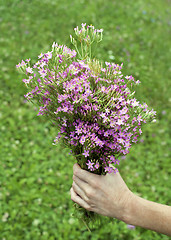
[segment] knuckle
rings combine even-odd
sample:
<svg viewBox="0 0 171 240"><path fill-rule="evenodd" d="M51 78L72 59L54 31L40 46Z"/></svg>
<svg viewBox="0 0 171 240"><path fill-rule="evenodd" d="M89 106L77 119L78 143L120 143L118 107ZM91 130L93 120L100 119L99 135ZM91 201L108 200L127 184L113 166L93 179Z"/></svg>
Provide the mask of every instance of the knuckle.
<svg viewBox="0 0 171 240"><path fill-rule="evenodd" d="M93 189L94 188L99 188L99 183L97 182L92 182Z"/></svg>
<svg viewBox="0 0 171 240"><path fill-rule="evenodd" d="M86 201L88 205L91 205L91 202L89 198L86 198Z"/></svg>
<svg viewBox="0 0 171 240"><path fill-rule="evenodd" d="M86 210L91 211L91 206L87 205L86 208Z"/></svg>
<svg viewBox="0 0 171 240"><path fill-rule="evenodd" d="M94 188L98 188L100 185L100 180L99 176L96 176L96 178L92 177L94 178L90 179L90 185Z"/></svg>
<svg viewBox="0 0 171 240"><path fill-rule="evenodd" d="M87 189L86 192L87 197L90 198L93 196L93 191L91 189Z"/></svg>

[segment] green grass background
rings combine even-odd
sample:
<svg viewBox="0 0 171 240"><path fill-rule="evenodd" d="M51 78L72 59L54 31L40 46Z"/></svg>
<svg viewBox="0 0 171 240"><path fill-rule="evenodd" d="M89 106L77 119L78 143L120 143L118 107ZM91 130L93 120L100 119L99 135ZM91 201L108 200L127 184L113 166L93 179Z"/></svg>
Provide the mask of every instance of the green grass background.
<svg viewBox="0 0 171 240"><path fill-rule="evenodd" d="M42 52L48 51L54 41L60 44L65 44L71 47L69 35L73 33L73 28L82 23L92 24L97 28L104 28L104 38L97 51L97 58L106 61L113 61L117 63L124 63L123 74L131 74L142 83L136 88L136 98L150 105L157 113L157 122L144 126L140 143L134 146L126 158L121 161L119 171L130 189L141 197L154 201L170 205L171 201L170 182L170 153L171 147L169 123L171 119L170 110L171 99L170 90L171 86L169 76L171 72L170 63L170 56L171 52L169 36L171 23L170 14L170 0L140 0L132 1L124 0L120 1L114 0L22 0L0 0L0 240L69 240L74 239L111 240L170 239L167 236L137 227L133 230L128 229L126 224L118 220L111 223L104 218L100 226L96 226L92 233L88 232L85 227L80 226L77 220L72 218L73 208L73 203L70 199L70 188L72 184L72 168L74 161L72 157L68 155L68 150L51 145L56 135L56 131L46 119L37 116L37 111L32 105L24 102L24 95L27 91L22 81L22 77L16 70L15 65L23 59L30 58L36 61L37 56Z"/></svg>

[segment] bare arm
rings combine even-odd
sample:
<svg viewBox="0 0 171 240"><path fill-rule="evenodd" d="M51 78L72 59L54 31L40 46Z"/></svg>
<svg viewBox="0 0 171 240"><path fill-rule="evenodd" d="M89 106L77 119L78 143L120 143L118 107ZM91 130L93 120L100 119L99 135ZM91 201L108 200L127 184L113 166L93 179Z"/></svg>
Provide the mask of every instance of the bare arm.
<svg viewBox="0 0 171 240"><path fill-rule="evenodd" d="M161 233L171 236L171 207L169 206L153 202L134 195L134 199L130 205L129 210L127 216L127 223L130 224L138 226Z"/></svg>
<svg viewBox="0 0 171 240"><path fill-rule="evenodd" d="M74 164L73 171L74 172L73 179L74 180L70 191L71 193L71 200L77 203L81 206L90 211L93 211L99 214L110 217L114 217L129 224L138 226L171 236L171 207L146 200L137 196L130 191L122 178L119 173L113 174L115 173L108 174L104 176L100 176L81 169L78 164Z"/></svg>

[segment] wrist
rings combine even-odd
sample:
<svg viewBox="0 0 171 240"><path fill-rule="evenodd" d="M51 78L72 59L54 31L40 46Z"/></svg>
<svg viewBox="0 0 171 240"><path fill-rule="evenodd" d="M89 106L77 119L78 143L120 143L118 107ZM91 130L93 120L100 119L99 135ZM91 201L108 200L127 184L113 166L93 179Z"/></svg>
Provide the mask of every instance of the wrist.
<svg viewBox="0 0 171 240"><path fill-rule="evenodd" d="M133 224L134 209L137 203L137 196L133 193L130 191L129 194L129 198L128 198L126 206L124 212L123 216L123 220L121 221L123 221L127 224Z"/></svg>

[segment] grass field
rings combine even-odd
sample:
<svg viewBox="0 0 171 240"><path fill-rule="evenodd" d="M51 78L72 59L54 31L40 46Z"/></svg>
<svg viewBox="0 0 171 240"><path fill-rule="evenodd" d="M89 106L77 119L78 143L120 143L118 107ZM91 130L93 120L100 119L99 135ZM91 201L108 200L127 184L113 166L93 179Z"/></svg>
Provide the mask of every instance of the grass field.
<svg viewBox="0 0 171 240"><path fill-rule="evenodd" d="M139 0L135 1L71 0L0 0L0 98L1 102L0 109L0 240L70 240L75 239L85 240L89 239L94 240L151 240L170 239L167 236L137 227L133 230L128 229L126 224L118 220L111 223L105 216L101 226L96 226L92 233L88 232L85 227L81 227L76 219L72 218L73 203L70 199L70 188L72 184L72 167L74 163L72 156L68 155L68 150L51 145L56 135L56 131L46 119L37 116L37 110L31 105L23 100L26 89L22 81L22 77L16 70L15 65L23 59L30 58L35 60L40 53L48 51L54 41L71 47L69 35L73 33L73 28L85 22L99 28L104 28L104 38L97 51L97 58L106 61L113 61L117 63L124 63L123 73L132 75L141 82L136 91L136 98L150 105L157 113L157 122L144 126L142 136L139 143L133 147L127 157L120 162L119 171L130 189L136 194L146 199L170 205L171 201L170 183L171 178L170 161L171 142L170 133L171 115L170 111L171 99L170 91L171 83L169 76L171 72L170 63L171 48L169 36L171 23L169 7L171 7L169 0Z"/></svg>

